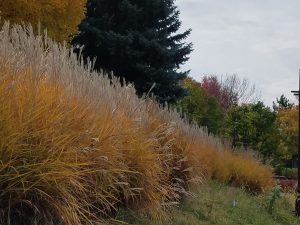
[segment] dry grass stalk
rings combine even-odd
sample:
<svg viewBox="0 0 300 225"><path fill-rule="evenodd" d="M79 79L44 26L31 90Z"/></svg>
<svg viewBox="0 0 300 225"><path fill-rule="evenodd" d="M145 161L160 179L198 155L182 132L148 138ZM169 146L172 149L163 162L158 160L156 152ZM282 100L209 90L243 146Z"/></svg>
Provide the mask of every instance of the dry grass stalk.
<svg viewBox="0 0 300 225"><path fill-rule="evenodd" d="M189 124L174 110L161 107L151 99L139 99L135 94L134 86L122 87L118 79L109 80L106 75L92 71L92 63L85 64L65 46L56 44L46 37L34 35L30 27L10 27L7 22L0 32L0 200L0 222L14 224L23 221L30 223L51 224L59 221L65 224L104 224L102 218L109 215L120 207L125 207L149 213L179 202L182 195L188 194L188 186L192 183L212 178L245 186L252 190L261 191L270 186L271 171L268 167L261 165L253 159L236 155L224 149L217 138L209 136L204 129ZM9 218L18 218L14 222Z"/></svg>

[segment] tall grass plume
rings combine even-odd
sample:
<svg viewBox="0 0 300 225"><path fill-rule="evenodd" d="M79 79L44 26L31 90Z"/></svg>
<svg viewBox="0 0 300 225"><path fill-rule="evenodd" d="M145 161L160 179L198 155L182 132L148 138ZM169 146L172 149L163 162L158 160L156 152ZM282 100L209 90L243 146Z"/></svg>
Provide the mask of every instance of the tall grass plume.
<svg viewBox="0 0 300 225"><path fill-rule="evenodd" d="M35 36L31 28L18 26L10 27L7 22L2 28L0 34L0 200L0 223L7 224L88 224L105 224L105 220L120 208L126 208L134 211L154 214L169 206L179 203L182 196L189 194L189 185L212 178L228 183L244 186L254 191L263 191L269 187L272 173L270 169L251 158L235 154L225 149L217 139L208 135L205 129L189 124L174 110L160 107L154 100L137 98L133 85L122 86L117 78L110 79L105 75L92 70L92 62L86 63L65 46L56 43L44 36Z"/></svg>

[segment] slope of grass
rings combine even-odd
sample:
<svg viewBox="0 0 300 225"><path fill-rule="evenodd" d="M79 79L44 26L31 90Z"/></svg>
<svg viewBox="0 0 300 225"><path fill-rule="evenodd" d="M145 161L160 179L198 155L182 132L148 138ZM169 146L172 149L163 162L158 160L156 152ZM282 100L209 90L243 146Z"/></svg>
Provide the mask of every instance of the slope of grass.
<svg viewBox="0 0 300 225"><path fill-rule="evenodd" d="M140 225L144 224L153 225L161 224L168 225L240 225L296 225L300 224L300 219L293 215L294 201L293 194L285 194L275 202L274 210L272 214L267 211L267 207L269 203L269 199L270 193L261 194L257 196L251 195L243 189L234 187L227 186L219 183L211 182L203 186L194 193L196 193L194 197L188 197L180 207L181 208L173 208L168 215L168 219L161 223L154 222L141 217L125 216L127 214L120 214L119 217L128 222L128 224ZM233 202L236 201L236 206L233 208Z"/></svg>
<svg viewBox="0 0 300 225"><path fill-rule="evenodd" d="M118 212L119 208L151 214L159 220L165 209L174 204L180 204L182 198L190 192L189 187L210 178L244 187L252 191L262 192L271 186L271 169L248 156L235 154L221 145L217 138L208 135L205 129L188 124L175 110L160 107L154 100L137 98L133 85L122 86L117 79L108 79L105 75L92 71L92 62L84 65L77 56L64 46L59 45L44 37L34 35L31 28L16 27L10 28L7 23L0 32L0 191L0 224L66 224L70 225L93 224L105 224L104 219Z"/></svg>

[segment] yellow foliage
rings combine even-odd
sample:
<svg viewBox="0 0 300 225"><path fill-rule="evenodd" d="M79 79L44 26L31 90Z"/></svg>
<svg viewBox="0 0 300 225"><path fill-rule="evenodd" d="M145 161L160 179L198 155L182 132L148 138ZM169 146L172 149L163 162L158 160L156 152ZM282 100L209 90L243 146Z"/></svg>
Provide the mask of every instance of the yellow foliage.
<svg viewBox="0 0 300 225"><path fill-rule="evenodd" d="M0 197L0 221L10 217L23 223L48 224L54 221L72 225L91 224L103 224L102 218L121 207L129 208L137 212L145 212L159 217L161 210L170 205L178 204L182 196L188 192L189 185L212 178L225 182L246 187L254 191L262 191L270 186L271 176L271 169L246 156L236 155L222 147L216 138L210 136L199 127L190 125L183 120L177 112L159 107L154 101L138 99L132 86L122 87L117 79L110 80L100 74L92 73L77 61L75 55L64 48L59 49L57 45L48 40L46 45L41 38L35 37L31 31L16 27L10 30L6 25L0 33L0 187L2 191Z"/></svg>
<svg viewBox="0 0 300 225"><path fill-rule="evenodd" d="M292 108L288 109L284 109L279 111L278 113L278 117L277 117L282 129L284 129L290 132L297 132L298 130L298 108L294 106Z"/></svg>
<svg viewBox="0 0 300 225"><path fill-rule="evenodd" d="M77 27L83 18L84 17L86 0L0 0L0 17L4 20L8 20L12 23L17 23L19 24L23 22L32 24L33 28L37 28L39 23L40 23L42 30L47 28L49 36L60 42L69 40L69 36L74 34L77 30Z"/></svg>
<svg viewBox="0 0 300 225"><path fill-rule="evenodd" d="M287 109L281 109L278 113L277 118L277 122L279 126L280 138L280 143L279 150L280 156L283 160L290 159L295 153L296 155L297 147L298 125L298 109L297 105Z"/></svg>

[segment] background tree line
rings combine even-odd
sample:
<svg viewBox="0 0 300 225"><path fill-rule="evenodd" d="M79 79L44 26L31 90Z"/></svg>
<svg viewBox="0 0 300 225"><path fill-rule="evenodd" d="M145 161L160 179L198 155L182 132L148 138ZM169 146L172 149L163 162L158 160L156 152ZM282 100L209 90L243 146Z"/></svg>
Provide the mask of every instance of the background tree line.
<svg viewBox="0 0 300 225"><path fill-rule="evenodd" d="M298 120L297 107L292 103L283 95L273 103L273 108L268 107L262 102L258 100L254 86L249 85L248 81L244 79L240 79L237 75L229 76L223 81L215 75L211 76L204 76L201 82L197 82L191 78L186 79L183 83L188 92L187 96L180 100L177 104L187 116L191 122L194 122L201 126L206 126L209 132L220 137L224 140L229 141L232 148L236 148L255 151L261 156L264 162L270 162L275 167L280 167L285 166L286 161L292 159L292 156L296 154L297 146L297 134L298 130L297 123Z"/></svg>

